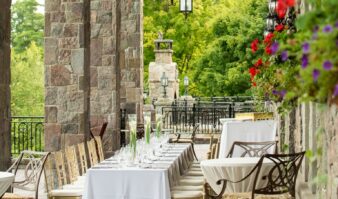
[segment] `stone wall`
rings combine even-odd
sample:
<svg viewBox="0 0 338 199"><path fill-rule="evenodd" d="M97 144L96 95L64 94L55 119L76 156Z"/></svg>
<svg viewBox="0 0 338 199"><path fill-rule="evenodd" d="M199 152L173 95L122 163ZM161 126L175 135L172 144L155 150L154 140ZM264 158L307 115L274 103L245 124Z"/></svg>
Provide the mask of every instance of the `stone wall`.
<svg viewBox="0 0 338 199"><path fill-rule="evenodd" d="M323 198L334 199L338 198L338 117L338 110L337 106L333 105L329 108L327 105L311 103L304 103L285 116L278 115L277 118L279 124L278 133L280 141L280 149L285 149L286 151L291 153L306 150L311 150L313 154L313 158L305 158L303 162L300 174L302 181L308 182L311 188L313 193L316 193L317 197ZM287 144L287 147L282 145Z"/></svg>
<svg viewBox="0 0 338 199"><path fill-rule="evenodd" d="M105 151L111 151L119 148L119 129L120 121L119 117L121 104L131 108L128 113L135 113L137 109L141 107L142 85L143 79L142 75L143 69L142 34L142 26L141 22L142 14L142 0L123 0L90 0L90 11L85 10L84 1L78 0L67 1L63 0L46 0L45 29L45 48L46 88L45 111L46 118L45 133L46 150L52 151L83 141L85 137L85 126L90 120L90 125L94 134L98 133L103 123L107 121L108 125L104 139ZM85 15L90 15L90 31L86 30ZM90 32L90 48L85 48L85 37ZM90 55L86 56L86 51L90 51Z"/></svg>
<svg viewBox="0 0 338 199"><path fill-rule="evenodd" d="M0 3L0 146L2 147L1 151L0 160L0 171L6 170L11 164L10 159L11 155L10 122L10 64L10 19L11 15L10 12L11 0L1 0Z"/></svg>

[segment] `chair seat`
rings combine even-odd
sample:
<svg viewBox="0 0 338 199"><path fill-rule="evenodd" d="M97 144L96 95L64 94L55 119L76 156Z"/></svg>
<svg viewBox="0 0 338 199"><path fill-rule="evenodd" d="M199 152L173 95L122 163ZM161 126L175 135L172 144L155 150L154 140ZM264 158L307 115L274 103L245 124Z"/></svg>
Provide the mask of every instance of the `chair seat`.
<svg viewBox="0 0 338 199"><path fill-rule="evenodd" d="M189 170L185 175L186 176L203 176L203 175L202 171L196 171L192 170L194 171Z"/></svg>
<svg viewBox="0 0 338 199"><path fill-rule="evenodd" d="M172 191L171 194L171 198L174 199L203 199L203 192L201 191Z"/></svg>
<svg viewBox="0 0 338 199"><path fill-rule="evenodd" d="M186 185L188 186L175 186L170 190L175 191L203 191L204 189L202 185L200 186L190 186Z"/></svg>
<svg viewBox="0 0 338 199"><path fill-rule="evenodd" d="M286 194L270 195L255 194L255 199L292 199L291 195L287 193ZM247 192L243 193L228 193L223 196L223 199L251 199L251 192Z"/></svg>
<svg viewBox="0 0 338 199"><path fill-rule="evenodd" d="M190 186L200 186L204 184L204 179L186 179L182 178L184 179L179 180L178 184L180 185L187 186L185 185Z"/></svg>
<svg viewBox="0 0 338 199"><path fill-rule="evenodd" d="M52 197L81 197L83 193L83 190L79 190L73 189L74 190L66 189L55 189L57 190L53 190L49 192L49 196Z"/></svg>
<svg viewBox="0 0 338 199"><path fill-rule="evenodd" d="M17 194L11 193L5 193L2 198L3 199L33 199L36 197L22 196Z"/></svg>

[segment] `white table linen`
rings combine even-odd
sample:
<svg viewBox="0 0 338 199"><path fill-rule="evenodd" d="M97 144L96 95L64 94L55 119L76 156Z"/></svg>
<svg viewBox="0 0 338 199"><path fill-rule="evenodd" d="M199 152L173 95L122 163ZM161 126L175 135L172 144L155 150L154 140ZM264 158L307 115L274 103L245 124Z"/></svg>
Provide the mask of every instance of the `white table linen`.
<svg viewBox="0 0 338 199"><path fill-rule="evenodd" d="M232 181L236 181L240 180L250 173L250 172L258 162L260 158L252 157L240 157L236 158L229 158L206 160L201 162L201 167L204 177L211 187L216 193L220 193L223 185L217 185L216 182L221 179L227 179ZM228 182L226 188L225 193L237 192L247 192L252 191L252 187L255 179L256 171L245 180L239 183L232 183ZM262 185L266 185L267 181L265 178L263 181L262 177L268 173L269 169L274 165L271 160L265 159L263 163L259 178L256 187L261 187Z"/></svg>
<svg viewBox="0 0 338 199"><path fill-rule="evenodd" d="M220 149L219 154L219 158L225 158L229 152L230 149L234 141L257 142L272 141L276 140L277 122L272 120L248 121L227 121L221 120L223 123L223 128L221 136ZM239 157L243 151L239 150L235 150L232 157ZM271 147L268 151L273 154L274 151L274 147Z"/></svg>
<svg viewBox="0 0 338 199"><path fill-rule="evenodd" d="M88 170L86 177L83 199L164 199L171 199L170 191L170 187L176 185L180 175L186 171L193 160L192 149L190 144L173 144L174 147L168 151L161 157L152 163L152 168L141 168L137 166L125 167L121 168L118 164L114 166L107 164L108 160Z"/></svg>
<svg viewBox="0 0 338 199"><path fill-rule="evenodd" d="M14 175L13 173L5 172L0 172L0 198L3 195L12 183L14 180Z"/></svg>

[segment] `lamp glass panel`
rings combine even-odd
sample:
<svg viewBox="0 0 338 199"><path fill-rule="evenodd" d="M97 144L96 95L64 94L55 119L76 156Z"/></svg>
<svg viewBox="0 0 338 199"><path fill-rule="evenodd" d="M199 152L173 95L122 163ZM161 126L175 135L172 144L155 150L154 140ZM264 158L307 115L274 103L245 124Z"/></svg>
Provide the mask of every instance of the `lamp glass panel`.
<svg viewBox="0 0 338 199"><path fill-rule="evenodd" d="M192 0L180 0L180 11L183 12L191 12L192 10Z"/></svg>

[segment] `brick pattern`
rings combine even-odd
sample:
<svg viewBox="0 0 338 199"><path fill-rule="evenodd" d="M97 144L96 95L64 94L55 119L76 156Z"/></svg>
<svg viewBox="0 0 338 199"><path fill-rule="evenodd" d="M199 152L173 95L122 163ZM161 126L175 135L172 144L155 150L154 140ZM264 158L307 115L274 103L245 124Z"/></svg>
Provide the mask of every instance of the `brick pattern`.
<svg viewBox="0 0 338 199"><path fill-rule="evenodd" d="M74 144L84 139L84 121L90 121L94 134L98 134L102 124L107 121L108 125L104 139L105 151L111 151L119 148L119 128L120 100L124 107L130 108L129 113L134 113L141 108L142 99L143 77L142 22L142 0L90 0L90 35L90 76L85 74L85 70L84 25L84 4L82 0L46 0L45 17L45 46L46 92L45 104L46 120L46 134L45 138L46 150L57 150L67 145ZM86 103L89 103L90 111L89 119L86 113ZM118 8L121 13L121 17L117 18L115 13ZM90 88L85 84L88 80L90 84ZM118 46L117 41L118 35L120 39ZM90 90L88 97L86 90ZM116 62L117 55L120 61Z"/></svg>

